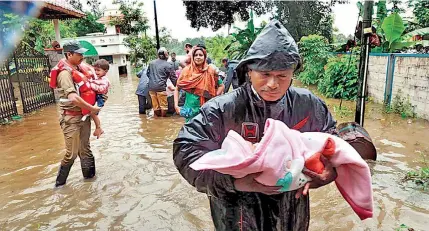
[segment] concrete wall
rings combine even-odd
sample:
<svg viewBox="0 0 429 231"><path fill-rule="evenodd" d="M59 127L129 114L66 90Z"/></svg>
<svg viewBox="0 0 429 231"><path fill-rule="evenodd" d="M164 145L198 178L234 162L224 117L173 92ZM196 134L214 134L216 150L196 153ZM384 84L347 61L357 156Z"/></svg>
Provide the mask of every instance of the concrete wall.
<svg viewBox="0 0 429 231"><path fill-rule="evenodd" d="M370 56L369 64L368 89L368 95L377 103L383 103L384 101L385 86L386 80L386 75L388 60L388 56Z"/></svg>
<svg viewBox="0 0 429 231"><path fill-rule="evenodd" d="M381 103L385 102L392 103L394 99L399 93L401 97L409 98L410 102L414 107L414 112L417 113L417 116L429 120L429 55L409 54L387 54L389 55L377 56L371 56L370 61L368 83L368 95L376 102Z"/></svg>

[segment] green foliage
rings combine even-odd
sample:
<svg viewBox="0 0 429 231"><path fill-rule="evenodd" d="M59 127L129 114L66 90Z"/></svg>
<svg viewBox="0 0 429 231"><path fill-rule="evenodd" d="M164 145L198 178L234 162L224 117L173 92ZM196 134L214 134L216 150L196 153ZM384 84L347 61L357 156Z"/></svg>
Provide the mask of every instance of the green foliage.
<svg viewBox="0 0 429 231"><path fill-rule="evenodd" d="M334 105L333 108L333 112L336 118L349 118L354 115L354 111L350 108L345 106L340 107L336 105Z"/></svg>
<svg viewBox="0 0 429 231"><path fill-rule="evenodd" d="M404 35L404 38L409 39L416 35L422 35L420 36L429 35L429 27L425 27L427 28L423 28L412 31Z"/></svg>
<svg viewBox="0 0 429 231"><path fill-rule="evenodd" d="M383 36L386 41L382 43L381 48L377 49L380 51L387 52L392 52L400 50L409 47L413 47L417 43L414 41L410 41L408 37L402 36L405 30L405 26L403 21L401 17L400 17L398 13L394 12L384 19L381 27L383 30Z"/></svg>
<svg viewBox="0 0 429 231"><path fill-rule="evenodd" d="M425 190L429 189L429 162L428 164L426 153L421 153L421 158L422 156L423 162L422 160L424 166L414 170L407 172L405 179L406 180L414 182L415 184L423 188L423 190Z"/></svg>
<svg viewBox="0 0 429 231"><path fill-rule="evenodd" d="M104 25L100 23L96 22L98 18L92 13L90 12L86 12L86 17L77 20L73 20L72 25L71 23L72 29L76 34L77 37L84 36L91 33L102 32L104 32ZM64 35L61 36L64 37Z"/></svg>
<svg viewBox="0 0 429 231"><path fill-rule="evenodd" d="M23 46L27 46L33 48L38 51L42 53L44 52L44 48L50 47L53 40L55 40L55 32L53 22L36 19L31 19L28 24L26 29L21 43ZM64 22L60 21L59 23L60 31L62 37L71 38L78 36L73 28L72 22L68 21Z"/></svg>
<svg viewBox="0 0 429 231"><path fill-rule="evenodd" d="M386 40L391 44L400 38L405 29L405 27L402 18L396 13L394 13L390 15L383 21L382 28L385 34Z"/></svg>
<svg viewBox="0 0 429 231"><path fill-rule="evenodd" d="M409 97L406 98L402 96L402 92L403 91L399 90L398 91L394 98L391 106L387 106L387 112L391 112L395 113L400 114L402 118L406 118L409 117L414 118L416 115L414 111L414 108L410 102Z"/></svg>
<svg viewBox="0 0 429 231"><path fill-rule="evenodd" d="M252 11L251 14L250 12L251 17L247 24L247 26L245 29L241 29L236 27L235 26L236 32L231 34L233 38L232 42L225 48L233 59L242 59L246 54L249 49L263 28L262 27L256 28L254 24L253 15Z"/></svg>
<svg viewBox="0 0 429 231"><path fill-rule="evenodd" d="M217 36L210 38L205 39L205 43L209 54L209 56L214 62L217 66L221 66L221 60L226 57L230 58L228 53L225 49L232 41L232 37L226 37L226 38L220 35L217 35Z"/></svg>
<svg viewBox="0 0 429 231"><path fill-rule="evenodd" d="M131 50L130 54L130 58L131 64L132 62L135 67L141 60L141 62L146 63L156 58L156 41L153 39L149 37L139 37L135 35L129 35L124 41L127 47L128 46Z"/></svg>
<svg viewBox="0 0 429 231"><path fill-rule="evenodd" d="M143 9L142 11L143 6L143 2L132 1L134 2L129 2L121 1L120 10L123 16L116 16L112 18L111 25L116 25L120 26L121 33L129 35L137 35L141 32L145 32L149 27L148 20L144 14ZM136 22L135 24L132 22Z"/></svg>
<svg viewBox="0 0 429 231"><path fill-rule="evenodd" d="M413 13L420 27L429 27L429 1L425 0L409 0L409 7L412 7L413 9Z"/></svg>
<svg viewBox="0 0 429 231"><path fill-rule="evenodd" d="M327 39L321 36L317 35L311 35L303 37L299 43L300 52L303 59L303 71L299 74L298 79L305 84L318 84L319 80L323 78L324 68L330 55L330 48Z"/></svg>
<svg viewBox="0 0 429 231"><path fill-rule="evenodd" d="M349 39L353 39L353 36L349 35L350 36L347 36L341 33L337 34L333 34L333 39L332 39L334 44L342 45L346 43Z"/></svg>
<svg viewBox="0 0 429 231"><path fill-rule="evenodd" d="M332 38L333 30L332 26L333 22L333 18L331 14L332 11L330 3L325 1L274 1L276 9L274 17L283 23L296 41L300 41L303 36L307 36L312 34L316 34L324 36L332 43Z"/></svg>
<svg viewBox="0 0 429 231"><path fill-rule="evenodd" d="M414 229L407 226L408 225L402 224L397 228L395 228L395 231L414 231Z"/></svg>
<svg viewBox="0 0 429 231"><path fill-rule="evenodd" d="M355 55L343 55L335 57L329 59L323 77L319 82L318 89L321 93L327 97L334 98L341 98L349 100L353 100L356 96L358 91L358 57Z"/></svg>
<svg viewBox="0 0 429 231"><path fill-rule="evenodd" d="M382 25L384 20L387 16L387 11L386 1L384 0L379 0L375 5L377 8L375 20L373 20L373 24L377 29L377 34L383 36L385 35L381 26Z"/></svg>
<svg viewBox="0 0 429 231"><path fill-rule="evenodd" d="M202 28L211 28L214 32L226 25L231 25L238 19L242 21L247 21L252 17L249 10L253 10L257 15L261 15L265 13L269 12L270 3L262 0L248 1L192 1L182 0L186 8L186 18L190 21L191 27L199 29Z"/></svg>

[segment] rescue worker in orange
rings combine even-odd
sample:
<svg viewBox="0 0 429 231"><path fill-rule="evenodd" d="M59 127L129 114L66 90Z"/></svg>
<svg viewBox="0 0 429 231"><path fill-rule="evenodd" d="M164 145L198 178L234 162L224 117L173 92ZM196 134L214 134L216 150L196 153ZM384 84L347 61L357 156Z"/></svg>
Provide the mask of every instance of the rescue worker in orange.
<svg viewBox="0 0 429 231"><path fill-rule="evenodd" d="M80 156L82 172L85 179L93 178L95 175L95 160L90 148L91 121L89 116L83 119L82 109L86 109L95 114L101 110L98 106L89 104L80 97L76 85L73 81L72 75L73 71L84 72L79 66L83 60L83 54L88 50L80 46L78 41L72 41L63 45L63 47L66 59L62 61L61 68L53 68L58 74L51 74L51 87L56 87L59 94L59 104L61 111L60 125L64 135L66 150L65 156L61 162L55 185L57 187L65 184L71 168L77 156ZM86 72L86 78L92 78Z"/></svg>

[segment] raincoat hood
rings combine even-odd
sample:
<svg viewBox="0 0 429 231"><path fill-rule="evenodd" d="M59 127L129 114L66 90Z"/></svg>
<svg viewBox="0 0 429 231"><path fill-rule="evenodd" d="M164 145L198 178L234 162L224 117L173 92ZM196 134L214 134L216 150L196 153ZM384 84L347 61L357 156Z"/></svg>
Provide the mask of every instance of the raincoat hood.
<svg viewBox="0 0 429 231"><path fill-rule="evenodd" d="M244 83L246 74L248 67L254 70L263 71L274 71L290 69L296 69L296 68L300 62L300 57L297 45L290 33L287 30L278 20L272 20L260 33L248 51L245 58L241 60L237 67L237 73L240 83Z"/></svg>

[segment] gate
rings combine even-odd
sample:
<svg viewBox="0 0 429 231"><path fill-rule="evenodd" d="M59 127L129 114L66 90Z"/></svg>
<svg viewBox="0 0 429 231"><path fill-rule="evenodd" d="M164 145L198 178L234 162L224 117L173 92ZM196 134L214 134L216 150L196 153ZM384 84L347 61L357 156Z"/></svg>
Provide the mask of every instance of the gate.
<svg viewBox="0 0 429 231"><path fill-rule="evenodd" d="M55 99L54 92L49 86L49 78L50 68L49 59L47 56L41 55L19 56L18 54L15 54L15 62L18 81L21 94L22 103L23 107L23 112L28 113L38 109L49 104L55 103Z"/></svg>
<svg viewBox="0 0 429 231"><path fill-rule="evenodd" d="M0 61L0 120L1 120L12 117L13 116L18 115L15 99L13 86L11 81L10 74L10 61L8 60L6 61Z"/></svg>

